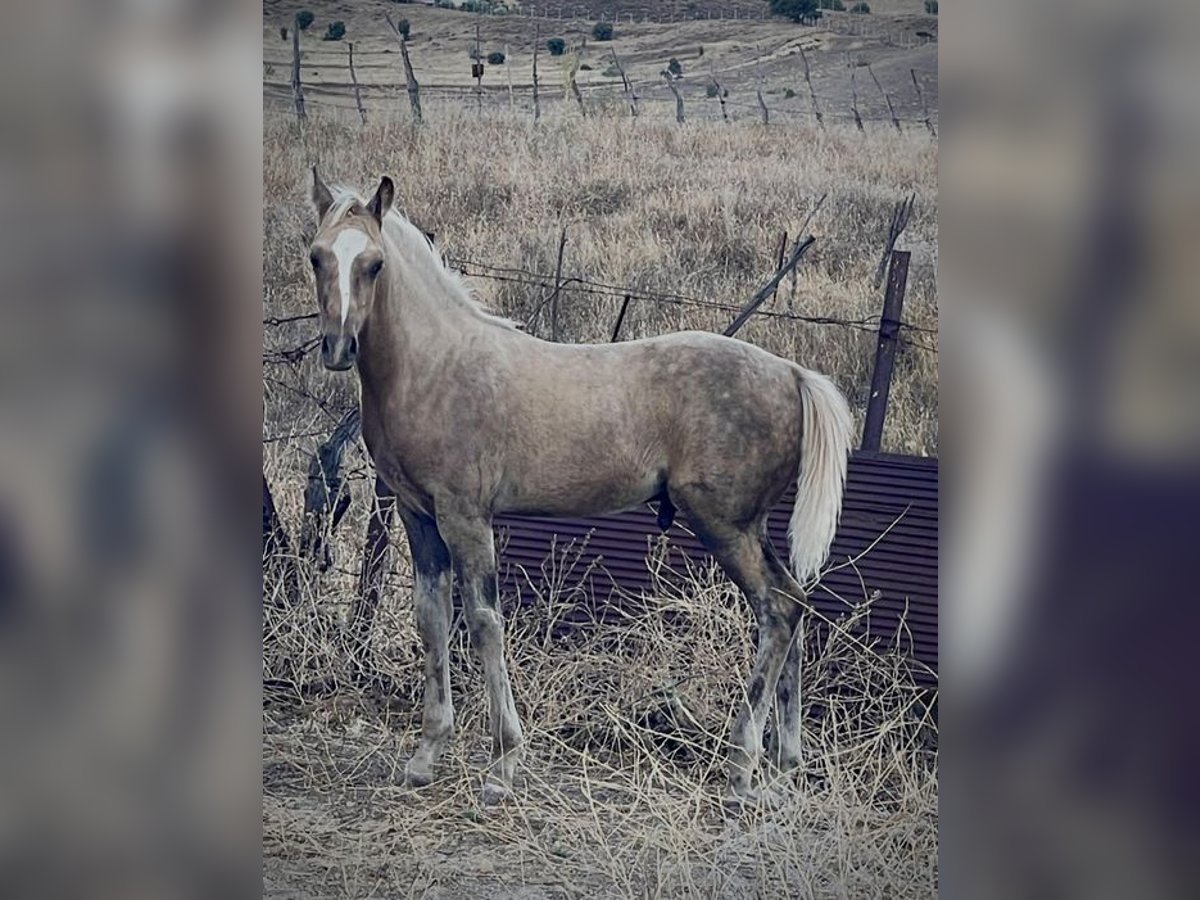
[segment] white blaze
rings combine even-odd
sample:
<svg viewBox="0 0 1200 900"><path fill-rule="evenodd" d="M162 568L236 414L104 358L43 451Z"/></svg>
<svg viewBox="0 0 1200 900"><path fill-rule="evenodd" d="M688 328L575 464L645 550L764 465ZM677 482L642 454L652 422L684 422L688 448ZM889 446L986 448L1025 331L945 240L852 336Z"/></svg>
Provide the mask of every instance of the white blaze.
<svg viewBox="0 0 1200 900"><path fill-rule="evenodd" d="M351 286L351 276L353 261L368 247L369 239L364 232L356 228L345 228L339 233L332 246L337 265L340 300L341 324L344 329L349 310Z"/></svg>

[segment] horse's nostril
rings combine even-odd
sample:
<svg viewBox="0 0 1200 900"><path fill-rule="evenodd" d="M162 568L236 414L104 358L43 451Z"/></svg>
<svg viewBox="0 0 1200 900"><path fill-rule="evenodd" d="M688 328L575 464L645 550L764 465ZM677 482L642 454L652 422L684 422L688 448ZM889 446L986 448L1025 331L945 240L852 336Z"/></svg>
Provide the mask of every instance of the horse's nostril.
<svg viewBox="0 0 1200 900"><path fill-rule="evenodd" d="M357 356L358 345L357 338L352 336L347 339L347 355L352 358Z"/></svg>
<svg viewBox="0 0 1200 900"><path fill-rule="evenodd" d="M322 337L321 348L322 355L326 358L330 358L333 350L333 344L331 338L327 335Z"/></svg>

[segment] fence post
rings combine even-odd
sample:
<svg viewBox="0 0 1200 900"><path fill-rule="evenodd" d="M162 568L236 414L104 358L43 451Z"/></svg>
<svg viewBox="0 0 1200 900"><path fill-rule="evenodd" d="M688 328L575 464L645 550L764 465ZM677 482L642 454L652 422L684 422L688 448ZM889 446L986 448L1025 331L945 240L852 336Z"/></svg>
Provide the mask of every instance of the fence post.
<svg viewBox="0 0 1200 900"><path fill-rule="evenodd" d="M674 79L668 70L663 70L661 74L674 95L676 102L676 119L679 124L684 124L684 104L681 96L674 83Z"/></svg>
<svg viewBox="0 0 1200 900"><path fill-rule="evenodd" d="M724 122L729 123L729 118L727 112L725 99L721 85L717 80L715 76L715 66L710 71L710 80L716 91L716 97L719 103L722 116Z"/></svg>
<svg viewBox="0 0 1200 900"><path fill-rule="evenodd" d="M368 644L375 613L378 607L383 584L383 576L390 540L390 531L394 518L396 507L396 497L377 475L374 486L374 498L368 524L359 583L359 589L351 610L349 626L353 640L359 648L365 648Z"/></svg>
<svg viewBox="0 0 1200 900"><path fill-rule="evenodd" d="M385 18L395 34L400 44L403 65L405 72L406 85L414 120L419 123L422 119L422 114L419 95L419 86L414 74L407 46L407 40L386 12Z"/></svg>
<svg viewBox="0 0 1200 900"><path fill-rule="evenodd" d="M356 106L360 116L363 125L367 125L367 117L362 104L359 87L354 66L353 53L354 46L353 42L348 42L349 70L352 82Z"/></svg>
<svg viewBox="0 0 1200 900"><path fill-rule="evenodd" d="M559 299L562 283L562 271L567 233L565 225L561 233L557 256L554 293L551 298L551 340L555 342L559 341Z"/></svg>
<svg viewBox="0 0 1200 900"><path fill-rule="evenodd" d="M880 323L878 341L862 438L861 449L875 452L880 449L903 307L910 253L906 251L893 250L890 256L887 286Z"/></svg>
<svg viewBox="0 0 1200 900"><path fill-rule="evenodd" d="M616 342L619 336L626 312L631 299L631 295L625 294L611 335L610 342Z"/></svg>
<svg viewBox="0 0 1200 900"><path fill-rule="evenodd" d="M322 569L328 566L330 556L327 538L339 524L349 505L350 496L341 475L341 468L346 446L359 437L361 426L360 410L356 405L345 414L327 441L320 445L310 462L305 497L305 513L300 542L300 554L316 562Z"/></svg>
<svg viewBox="0 0 1200 900"><path fill-rule="evenodd" d="M756 93L762 116L763 126L769 126L769 112L760 88L756 88Z"/></svg>
<svg viewBox="0 0 1200 900"><path fill-rule="evenodd" d="M768 297L772 296L779 284L788 273L793 270L809 247L815 242L815 238L811 235L799 243L788 261L776 271L775 275L750 299L722 334L726 336L733 336Z"/></svg>
<svg viewBox="0 0 1200 900"><path fill-rule="evenodd" d="M857 102L856 75L855 68L852 64L851 67L852 108L852 110L855 122L857 127L860 132L864 132L864 126L858 109Z"/></svg>
<svg viewBox="0 0 1200 900"><path fill-rule="evenodd" d="M618 70L623 82L624 87L631 109L631 113L634 118L638 117L637 97L616 54L614 49L610 47L610 51L614 63Z"/></svg>
<svg viewBox="0 0 1200 900"><path fill-rule="evenodd" d="M477 20L475 31L475 55L474 66L476 85L475 90L477 101L477 116L481 116L482 110L482 85L483 63L481 52L480 26Z"/></svg>
<svg viewBox="0 0 1200 900"><path fill-rule="evenodd" d="M533 51L532 81L533 79L532 93L534 116L535 123L540 120L539 85L537 64L540 41L540 20L535 26L535 39Z"/></svg>
<svg viewBox="0 0 1200 900"><path fill-rule="evenodd" d="M892 121L897 130L902 132L901 124L897 116L890 96L884 88L874 72L872 66L867 64L868 71L885 100Z"/></svg>
<svg viewBox="0 0 1200 900"><path fill-rule="evenodd" d="M778 252L777 271L783 267L784 260L788 239L788 232L784 230ZM776 299L777 293L777 285L771 296L772 302Z"/></svg>
<svg viewBox="0 0 1200 900"><path fill-rule="evenodd" d="M808 87L813 110L817 122L820 128L824 129L823 115L818 106L815 90L811 80L809 64L803 46L800 46L800 53L803 65L803 70L806 83Z"/></svg>
<svg viewBox="0 0 1200 900"><path fill-rule="evenodd" d="M510 53L510 48L507 43L504 48L505 62L505 68L507 79L508 91L510 103L510 113L515 112L515 101L514 97Z"/></svg>
<svg viewBox="0 0 1200 900"><path fill-rule="evenodd" d="M293 59L291 83L298 121L302 122L306 120L306 114L301 81L300 67L301 63L299 38L300 30L297 15L293 29Z"/></svg>
<svg viewBox="0 0 1200 900"><path fill-rule="evenodd" d="M917 77L914 69L910 68L910 73L924 116L924 123L933 138L937 139L937 134L930 117L924 94Z"/></svg>

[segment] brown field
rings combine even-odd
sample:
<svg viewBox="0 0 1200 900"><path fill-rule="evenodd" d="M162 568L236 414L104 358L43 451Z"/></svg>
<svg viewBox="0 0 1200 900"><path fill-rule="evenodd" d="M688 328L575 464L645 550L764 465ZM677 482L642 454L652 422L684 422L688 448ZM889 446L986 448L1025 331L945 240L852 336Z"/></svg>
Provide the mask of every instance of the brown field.
<svg viewBox="0 0 1200 900"><path fill-rule="evenodd" d="M341 628L355 591L370 479L364 453L355 446L346 459L355 501L335 537L334 569L308 577L299 606L281 610L267 596L263 676L274 685L264 706L264 894L268 896L580 897L585 896L925 897L937 894L937 731L898 657L838 630L806 665L808 781L779 788L774 806L735 814L722 809L724 738L755 644L750 618L733 589L709 571L669 580L622 623L562 634L553 625L572 601L568 553L559 590L506 602L512 682L530 744L512 801L497 809L482 809L475 796L487 750L484 692L462 628L453 639L458 737L438 783L418 793L398 781L418 731L421 661L409 604L407 552L393 553L386 597L369 647L349 646ZM675 123L661 116L631 121L616 104L583 122L569 105L551 106L537 127L525 113L429 98L423 127L412 128L404 105L380 106L364 130L355 115L315 104L302 131L285 104L268 103L264 138L264 319L313 311L304 238L312 223L304 200L306 166L318 160L327 179L367 188L385 171L396 179L399 203L455 259L552 274L561 228L568 228L564 274L644 291L681 294L707 305L631 302L623 330L625 339L685 328L719 329L772 270L783 230L794 237L823 193L829 196L805 228L818 239L798 272L767 305L739 336L833 376L861 419L875 340L873 330L804 323L786 315L826 316L853 322L878 315L881 296L871 283L894 202L915 191L917 210L899 246L913 252L904 320L919 326L899 355L884 446L898 452L937 454L937 148L923 128L870 123L862 135L852 125ZM311 353L295 363L264 362L264 467L286 525L297 533L309 454L356 397L355 379L325 373ZM472 277L486 303L544 336L548 329L543 286ZM565 291L560 314L566 340L607 340L621 297ZM387 699L349 686L321 699L304 696L299 685L333 676L343 681L360 667L383 673L394 687ZM314 333L310 321L266 328L265 353L300 345ZM461 15L381 2L362 9L406 14ZM271 17L290 5L267 4L268 59L280 39Z"/></svg>

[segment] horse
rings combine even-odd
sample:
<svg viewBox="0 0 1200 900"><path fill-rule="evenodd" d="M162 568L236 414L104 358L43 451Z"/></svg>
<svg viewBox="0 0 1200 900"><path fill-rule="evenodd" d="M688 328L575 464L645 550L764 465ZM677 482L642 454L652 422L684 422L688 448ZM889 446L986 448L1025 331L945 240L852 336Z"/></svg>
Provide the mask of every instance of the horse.
<svg viewBox="0 0 1200 900"><path fill-rule="evenodd" d="M575 517L621 511L657 500L661 513L682 512L699 539L749 601L758 625L756 657L730 737L728 797L751 802L759 795L752 782L762 756L763 728L772 702L777 716L776 762L784 772L800 767L800 651L796 636L809 587L827 556L840 514L853 423L845 399L827 377L739 340L704 332L683 332L611 344L563 344L541 340L485 309L422 232L395 208L395 182L384 175L371 198L325 183L313 167L309 197L318 222L309 250L319 314L321 359L328 370L359 372L362 435L379 477L393 494L409 543L414 574L414 613L423 648L425 681L420 741L404 770L408 785L427 786L455 730L448 657L453 584L458 584L470 639L485 671L492 748L480 799L490 805L509 795L524 741L506 665L492 521L497 513ZM789 567L766 537L766 515L792 482L799 487L789 526Z"/></svg>

